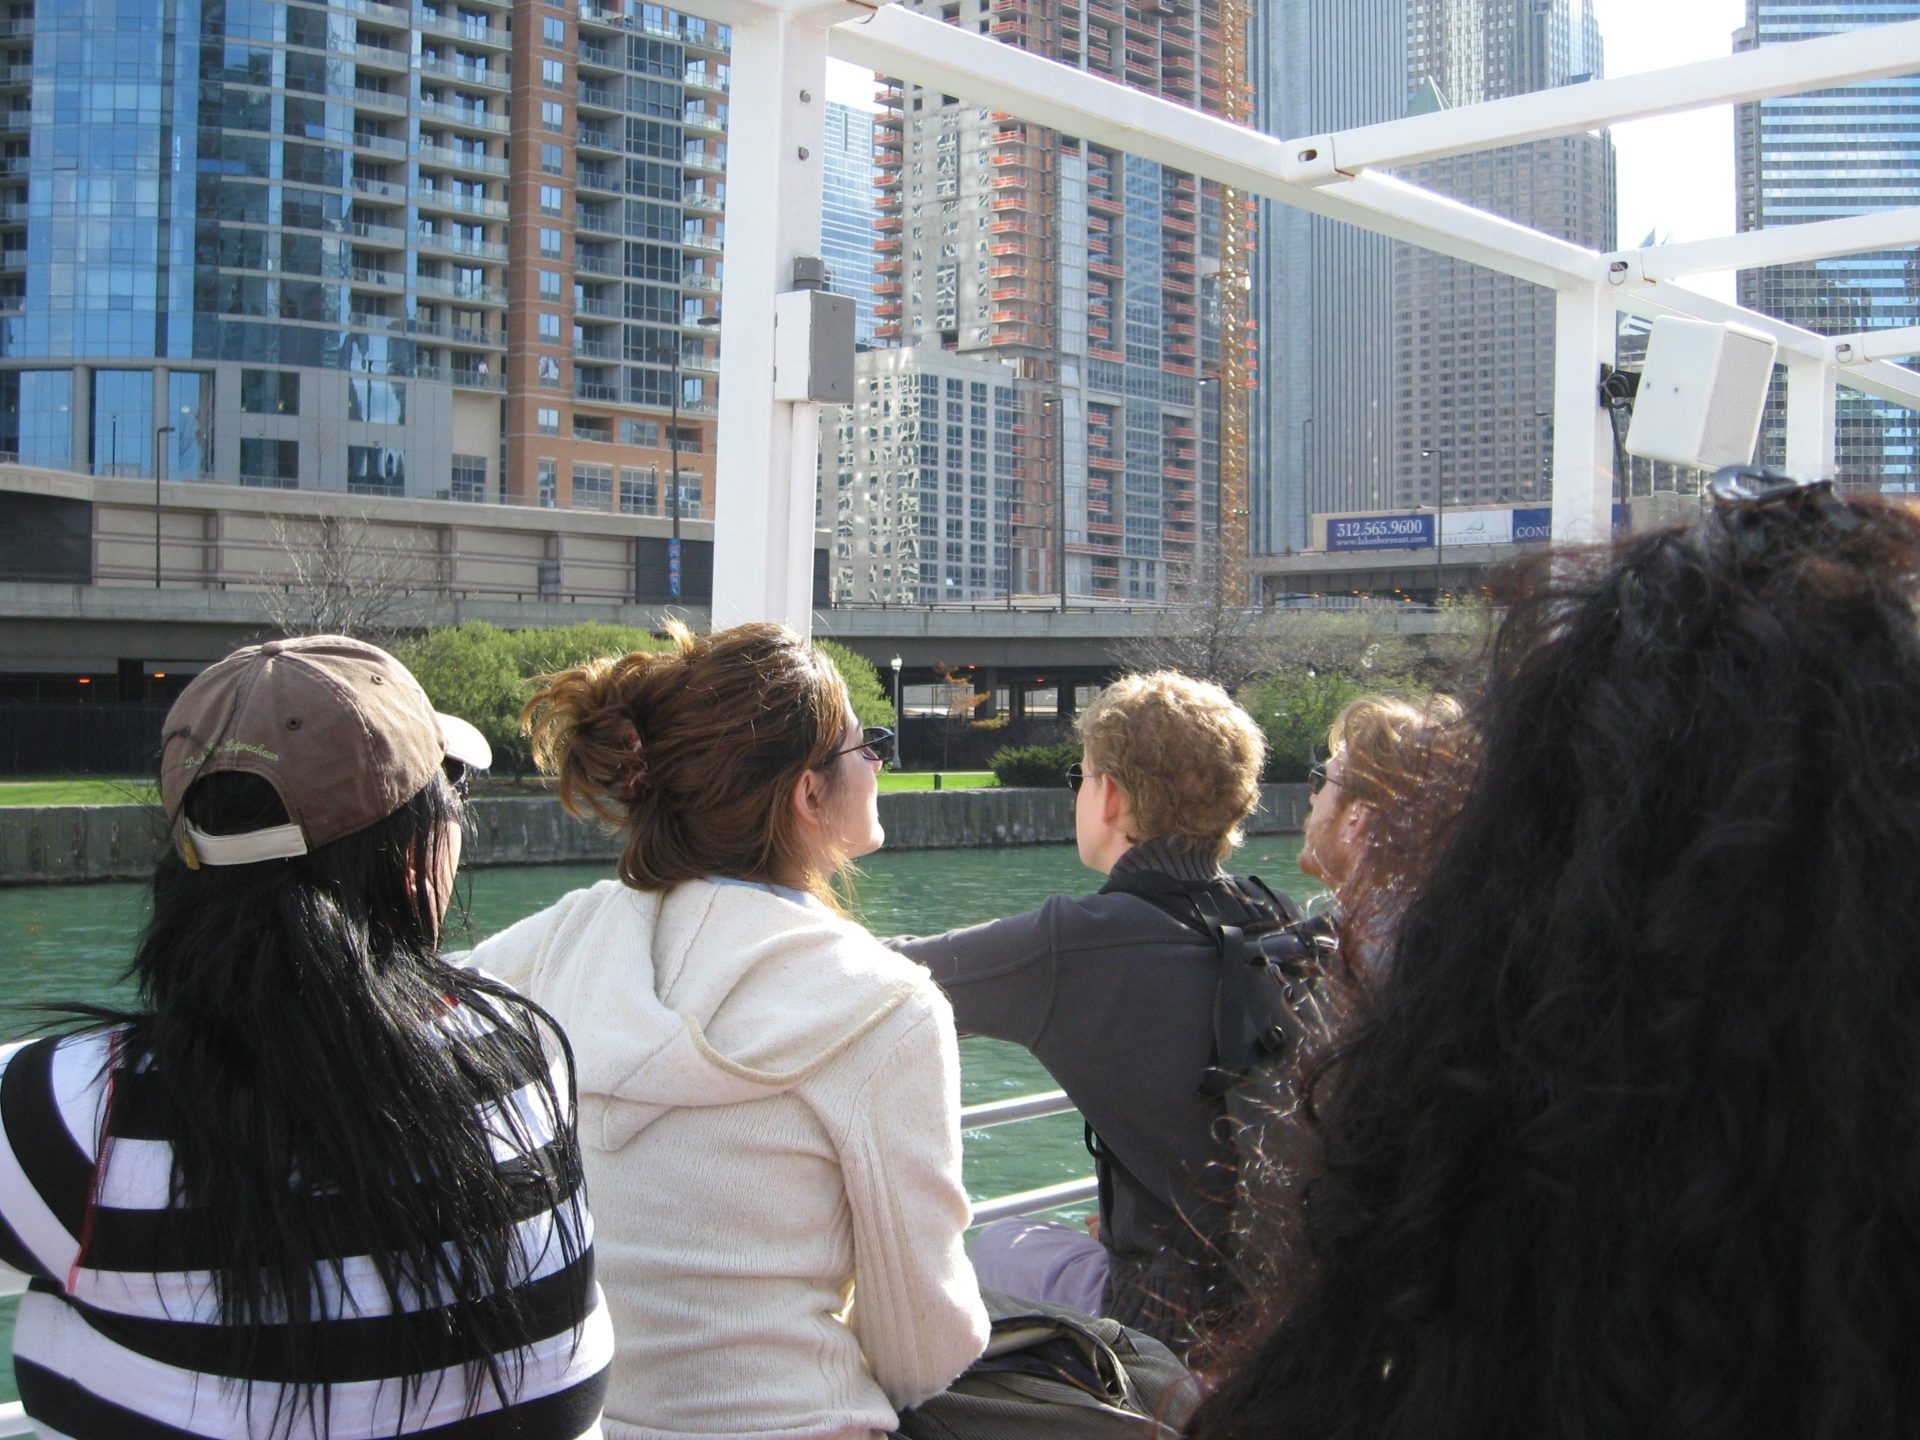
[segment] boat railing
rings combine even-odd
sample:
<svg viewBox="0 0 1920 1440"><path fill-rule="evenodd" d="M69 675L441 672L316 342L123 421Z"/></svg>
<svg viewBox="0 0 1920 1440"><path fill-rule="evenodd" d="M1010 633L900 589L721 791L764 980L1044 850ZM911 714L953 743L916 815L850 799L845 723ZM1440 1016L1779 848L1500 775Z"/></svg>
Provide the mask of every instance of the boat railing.
<svg viewBox="0 0 1920 1440"><path fill-rule="evenodd" d="M1088 1177L983 1200L974 1206L973 1223L976 1227L1008 1216L1041 1212L1086 1201L1096 1195L1096 1179ZM1075 1108L1063 1091L1037 1093L965 1107L962 1112L962 1132L971 1132L1071 1112ZM20 1402L0 1403L0 1440L34 1434ZM25 1281L9 1274L0 1274L0 1299L24 1293Z"/></svg>
<svg viewBox="0 0 1920 1440"><path fill-rule="evenodd" d="M1097 1181L1091 1176L979 1201L972 1210L974 1227L1014 1215L1032 1214L1084 1202L1097 1194ZM1064 1092L1056 1089L962 1108L962 1131L967 1132L1070 1112L1076 1109Z"/></svg>

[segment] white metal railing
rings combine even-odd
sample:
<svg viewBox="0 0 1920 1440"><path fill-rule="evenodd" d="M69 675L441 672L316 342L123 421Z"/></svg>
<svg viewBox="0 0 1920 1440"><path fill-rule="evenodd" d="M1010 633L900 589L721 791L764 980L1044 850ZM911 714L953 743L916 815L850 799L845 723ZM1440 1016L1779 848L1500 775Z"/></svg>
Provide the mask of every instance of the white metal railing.
<svg viewBox="0 0 1920 1440"><path fill-rule="evenodd" d="M1010 1216L1036 1213L1088 1200L1097 1193L1097 1182L1093 1176L983 1200L973 1207L973 1226L978 1226ZM961 1121L962 1131L972 1131L1070 1112L1076 1109L1063 1091L1041 1092L963 1108Z"/></svg>
<svg viewBox="0 0 1920 1440"><path fill-rule="evenodd" d="M1015 1215L1036 1213L1089 1200L1097 1193L1097 1181L1092 1176L989 1199L973 1208L973 1227ZM1056 1089L963 1108L961 1119L962 1131L975 1131L1070 1112L1075 1108L1064 1092ZM34 1433L22 1407L18 1402L0 1403L0 1440ZM25 1292L25 1281L10 1275L0 1275L0 1299Z"/></svg>

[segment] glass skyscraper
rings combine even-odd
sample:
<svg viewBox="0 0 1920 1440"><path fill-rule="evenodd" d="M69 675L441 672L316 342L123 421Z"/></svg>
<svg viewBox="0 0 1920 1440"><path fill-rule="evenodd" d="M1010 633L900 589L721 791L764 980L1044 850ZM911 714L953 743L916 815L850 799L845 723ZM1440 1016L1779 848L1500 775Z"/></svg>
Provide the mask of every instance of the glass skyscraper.
<svg viewBox="0 0 1920 1440"><path fill-rule="evenodd" d="M1550 493L1555 320L1553 295L1541 287L1404 243L1395 243L1394 418L1392 429L1392 504L1402 507L1543 501ZM1409 0L1407 42L1409 114L1584 82L1602 74L1602 45L1591 0ZM1609 250L1617 241L1614 151L1606 131L1592 131L1424 162L1401 172L1412 182L1589 249Z"/></svg>
<svg viewBox="0 0 1920 1440"><path fill-rule="evenodd" d="M728 28L631 0L551 5L528 0L355 0L330 6L293 0L16 0L0 26L0 453L31 463L103 474L168 476L412 498L500 499L660 513L677 400L686 513L701 514L715 371L711 350L723 225Z"/></svg>
<svg viewBox="0 0 1920 1440"><path fill-rule="evenodd" d="M873 284L877 210L875 202L874 124L872 112L837 102L828 102L823 147L822 251L834 293L852 296L856 303L855 343L869 346L875 338Z"/></svg>
<svg viewBox="0 0 1920 1440"><path fill-rule="evenodd" d="M1920 77L1906 76L1737 106L1738 216L1742 231L1920 205ZM1740 303L1825 335L1920 324L1920 252L1909 250L1850 255L1740 273ZM1842 387L1836 399L1836 475L1845 483L1910 492L1920 485L1920 416ZM1736 39L1741 50L1920 17L1920 0L1747 0L1747 23ZM1775 465L1784 460L1784 401L1777 389L1768 406L1759 458Z"/></svg>

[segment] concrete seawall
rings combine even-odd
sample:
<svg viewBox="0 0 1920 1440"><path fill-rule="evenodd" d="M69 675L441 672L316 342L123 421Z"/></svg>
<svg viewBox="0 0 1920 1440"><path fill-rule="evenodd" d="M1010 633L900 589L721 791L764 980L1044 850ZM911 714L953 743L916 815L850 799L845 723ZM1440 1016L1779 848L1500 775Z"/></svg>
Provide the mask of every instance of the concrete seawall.
<svg viewBox="0 0 1920 1440"><path fill-rule="evenodd" d="M150 806L0 807L0 886L144 880L150 873L162 836L160 811ZM1070 793L1056 788L887 793L878 802L890 849L983 848L1066 842L1073 840L1073 805ZM570 818L551 797L476 798L470 805L476 832L465 853L465 863L474 867L610 861L618 852L616 836ZM1263 786L1263 801L1249 828L1257 835L1299 831L1306 808L1305 785Z"/></svg>

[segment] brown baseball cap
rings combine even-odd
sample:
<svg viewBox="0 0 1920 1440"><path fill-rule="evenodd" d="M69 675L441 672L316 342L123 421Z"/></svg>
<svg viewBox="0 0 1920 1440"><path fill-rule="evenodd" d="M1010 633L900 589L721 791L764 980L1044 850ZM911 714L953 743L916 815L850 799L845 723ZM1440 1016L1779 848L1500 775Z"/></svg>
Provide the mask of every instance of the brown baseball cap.
<svg viewBox="0 0 1920 1440"><path fill-rule="evenodd" d="M448 758L477 769L491 764L490 746L469 722L436 712L421 687L404 666L381 648L346 636L322 635L271 641L236 651L197 676L178 697L166 718L161 755L160 795L175 826L175 842L188 864L227 865L298 856L371 825L392 814L423 788ZM255 774L273 786L289 816L289 823L241 835L207 835L188 824L182 805L189 787L205 774L235 772Z"/></svg>

